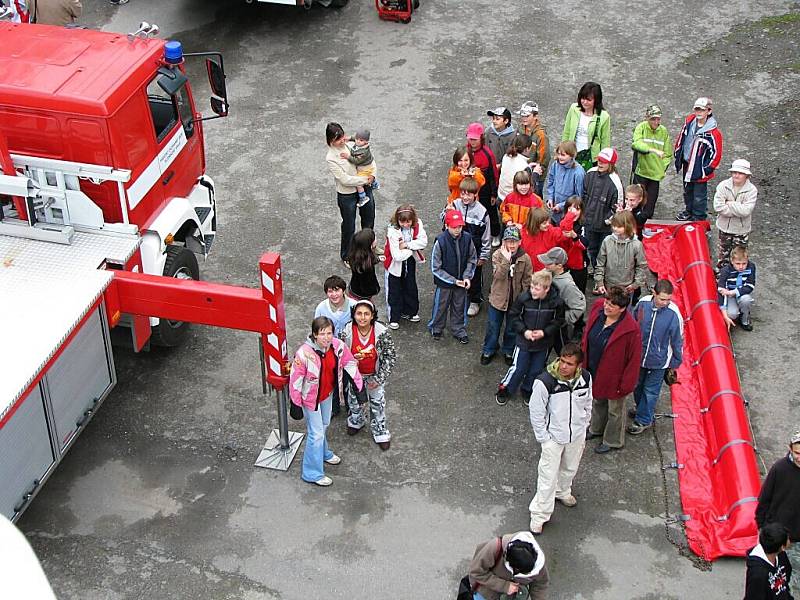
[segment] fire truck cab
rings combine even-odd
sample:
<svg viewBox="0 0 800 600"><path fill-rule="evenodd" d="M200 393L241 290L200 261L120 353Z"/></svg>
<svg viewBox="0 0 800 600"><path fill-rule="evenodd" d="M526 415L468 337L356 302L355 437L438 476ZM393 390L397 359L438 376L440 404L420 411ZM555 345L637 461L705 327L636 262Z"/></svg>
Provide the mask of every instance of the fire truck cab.
<svg viewBox="0 0 800 600"><path fill-rule="evenodd" d="M207 256L215 237L217 219L214 181L206 174L203 123L184 66L184 55L179 42L147 38L147 27L127 35L106 32L0 22L0 138L5 138L15 171L29 177L42 190L40 201L17 207L18 215L32 224L139 233L142 271L171 277L199 279L197 255ZM212 91L211 106L217 116L226 116L228 108L221 54L214 53L186 55L204 56ZM150 320L155 344L176 345L185 337L185 323Z"/></svg>

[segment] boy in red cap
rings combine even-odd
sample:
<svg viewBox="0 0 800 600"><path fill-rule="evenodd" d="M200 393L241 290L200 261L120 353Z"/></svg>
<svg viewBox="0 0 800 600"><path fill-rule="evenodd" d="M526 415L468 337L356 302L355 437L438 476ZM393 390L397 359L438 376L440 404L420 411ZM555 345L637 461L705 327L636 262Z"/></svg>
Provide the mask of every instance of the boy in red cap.
<svg viewBox="0 0 800 600"><path fill-rule="evenodd" d="M431 263L435 286L435 291L432 314L428 327L434 340L440 340L449 315L450 330L455 338L462 344L469 343L466 331L467 311L467 293L477 265L477 253L470 234L463 230L465 224L463 216L458 210L448 210L444 219L446 230L437 236L432 252Z"/></svg>

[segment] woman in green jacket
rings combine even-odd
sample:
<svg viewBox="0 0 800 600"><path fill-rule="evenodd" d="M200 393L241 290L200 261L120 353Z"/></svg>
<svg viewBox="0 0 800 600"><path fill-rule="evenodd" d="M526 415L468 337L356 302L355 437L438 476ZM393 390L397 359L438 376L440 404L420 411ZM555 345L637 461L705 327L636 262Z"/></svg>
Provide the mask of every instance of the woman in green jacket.
<svg viewBox="0 0 800 600"><path fill-rule="evenodd" d="M578 92L577 102L572 104L566 114L561 141L575 141L578 152L575 160L587 170L596 165L596 158L602 148L611 147L611 126L609 113L603 108L601 85L593 82L585 82Z"/></svg>

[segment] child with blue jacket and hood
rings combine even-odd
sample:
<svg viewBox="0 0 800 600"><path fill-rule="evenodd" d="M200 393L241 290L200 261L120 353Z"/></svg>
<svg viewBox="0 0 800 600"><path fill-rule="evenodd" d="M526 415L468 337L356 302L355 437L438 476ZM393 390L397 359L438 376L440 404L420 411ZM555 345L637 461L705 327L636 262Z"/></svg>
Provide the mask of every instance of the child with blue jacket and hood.
<svg viewBox="0 0 800 600"><path fill-rule="evenodd" d="M551 161L546 180L546 190L547 206L551 213L552 223L559 225L565 213L565 203L572 196L582 197L584 188L585 169L575 161L577 150L575 142L570 140L560 142L556 149L555 160Z"/></svg>

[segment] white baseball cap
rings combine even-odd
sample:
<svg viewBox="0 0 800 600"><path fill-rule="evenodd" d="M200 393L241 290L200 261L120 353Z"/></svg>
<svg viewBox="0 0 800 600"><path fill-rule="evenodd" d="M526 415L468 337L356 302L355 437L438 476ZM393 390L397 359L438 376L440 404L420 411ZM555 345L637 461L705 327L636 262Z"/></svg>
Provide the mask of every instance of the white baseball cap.
<svg viewBox="0 0 800 600"><path fill-rule="evenodd" d="M749 161L741 159L734 160L730 169L728 170L731 172L737 172L742 173L748 175L752 175Z"/></svg>

